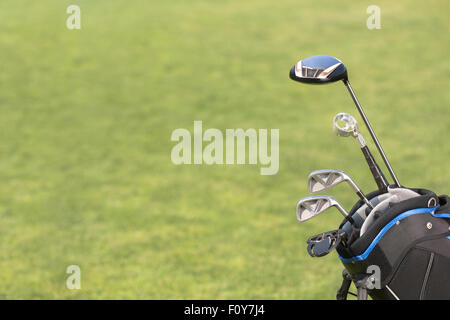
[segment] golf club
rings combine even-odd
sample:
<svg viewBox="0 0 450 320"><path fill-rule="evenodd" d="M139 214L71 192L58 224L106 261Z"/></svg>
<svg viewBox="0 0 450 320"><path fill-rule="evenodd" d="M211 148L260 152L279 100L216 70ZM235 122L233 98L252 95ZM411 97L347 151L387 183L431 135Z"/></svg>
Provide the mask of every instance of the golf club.
<svg viewBox="0 0 450 320"><path fill-rule="evenodd" d="M363 137L359 132L356 119L351 115L347 113L339 113L334 117L333 122L333 129L337 136L344 137L352 136L357 139L360 144L362 152L368 164L379 190L384 193L387 192L387 188L389 184L387 180L376 162L367 145Z"/></svg>
<svg viewBox="0 0 450 320"><path fill-rule="evenodd" d="M319 195L317 196L312 196L304 198L298 201L296 208L297 218L299 222L303 222L312 218L332 207L336 207L341 213L344 217L353 224L354 223L353 219L349 216L347 211L341 206L337 200L330 196Z"/></svg>
<svg viewBox="0 0 450 320"><path fill-rule="evenodd" d="M323 191L343 182L347 182L349 184L359 197L359 198L365 202L370 209L373 209L373 206L361 190L356 184L344 171L331 169L321 170L313 171L308 177L308 188L310 193L315 193Z"/></svg>
<svg viewBox="0 0 450 320"><path fill-rule="evenodd" d="M334 57L326 55L315 55L299 61L299 62L290 69L290 78L293 80L304 83L313 84L322 84L334 82L342 80L347 88L366 126L369 131L374 142L396 185L399 187L401 186L383 150L353 90L349 82L348 77L347 70L344 64L339 60Z"/></svg>

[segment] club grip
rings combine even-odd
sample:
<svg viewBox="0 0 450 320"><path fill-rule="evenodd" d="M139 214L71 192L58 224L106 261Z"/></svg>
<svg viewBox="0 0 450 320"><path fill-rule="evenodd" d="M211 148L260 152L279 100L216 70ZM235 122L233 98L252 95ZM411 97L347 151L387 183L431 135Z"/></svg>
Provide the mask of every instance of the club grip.
<svg viewBox="0 0 450 320"><path fill-rule="evenodd" d="M379 190L383 192L386 192L389 184L386 178L377 164L374 159L372 154L367 146L365 146L361 148L361 149L368 164Z"/></svg>

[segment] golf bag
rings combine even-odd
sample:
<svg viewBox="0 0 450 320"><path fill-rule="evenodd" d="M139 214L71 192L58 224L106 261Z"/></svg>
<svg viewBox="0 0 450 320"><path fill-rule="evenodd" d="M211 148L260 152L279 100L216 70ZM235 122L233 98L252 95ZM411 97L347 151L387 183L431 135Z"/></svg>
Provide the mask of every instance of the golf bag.
<svg viewBox="0 0 450 320"><path fill-rule="evenodd" d="M390 203L380 215L376 211L364 219L372 218L372 221L362 235L360 228L349 227L348 218L341 223L340 230L347 228L348 241L342 241L335 247L344 267L342 287L338 290L337 299L346 299L351 282L354 282L358 290L358 299L366 299L368 294L372 299L411 299L415 300L430 299L450 299L450 199L446 195L438 197L435 193L424 189L406 189L415 192L419 195L396 203ZM348 214L354 218L364 203L359 200ZM379 190L368 195L368 200L382 195Z"/></svg>

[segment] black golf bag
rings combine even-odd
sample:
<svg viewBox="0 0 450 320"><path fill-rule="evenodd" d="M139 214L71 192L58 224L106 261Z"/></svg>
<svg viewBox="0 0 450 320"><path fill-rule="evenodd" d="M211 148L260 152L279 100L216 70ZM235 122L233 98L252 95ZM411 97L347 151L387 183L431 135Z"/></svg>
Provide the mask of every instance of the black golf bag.
<svg viewBox="0 0 450 320"><path fill-rule="evenodd" d="M372 299L412 299L416 300L429 299L450 299L450 201L448 196L438 196L430 191L422 189L408 189L415 192L419 195L406 200L390 204L379 216L376 211L372 216L373 221L361 236L361 229L354 227L349 228L348 219L343 221L339 229L344 229L347 225L347 240L338 242L336 248L340 259L345 266L343 283L337 294L337 299L346 299L351 282L355 283L358 290L358 299L366 299L368 294ZM349 216L355 217L357 210L365 204L360 200L350 211ZM377 191L368 195L369 200L379 196L381 192Z"/></svg>

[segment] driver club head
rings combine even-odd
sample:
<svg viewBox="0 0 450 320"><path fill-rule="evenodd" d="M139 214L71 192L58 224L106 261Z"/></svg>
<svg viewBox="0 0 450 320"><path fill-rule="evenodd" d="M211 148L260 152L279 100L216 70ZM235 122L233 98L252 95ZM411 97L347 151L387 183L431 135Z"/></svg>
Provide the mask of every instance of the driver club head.
<svg viewBox="0 0 450 320"><path fill-rule="evenodd" d="M334 57L326 55L315 55L299 61L290 69L290 78L295 81L311 84L322 84L334 82L341 80L348 80L346 66L341 61Z"/></svg>
<svg viewBox="0 0 450 320"><path fill-rule="evenodd" d="M312 218L318 215L331 207L335 207L346 217L348 214L338 202L334 198L330 196L319 195L317 196L312 196L304 198L298 201L296 209L297 218L299 222L303 222Z"/></svg>

